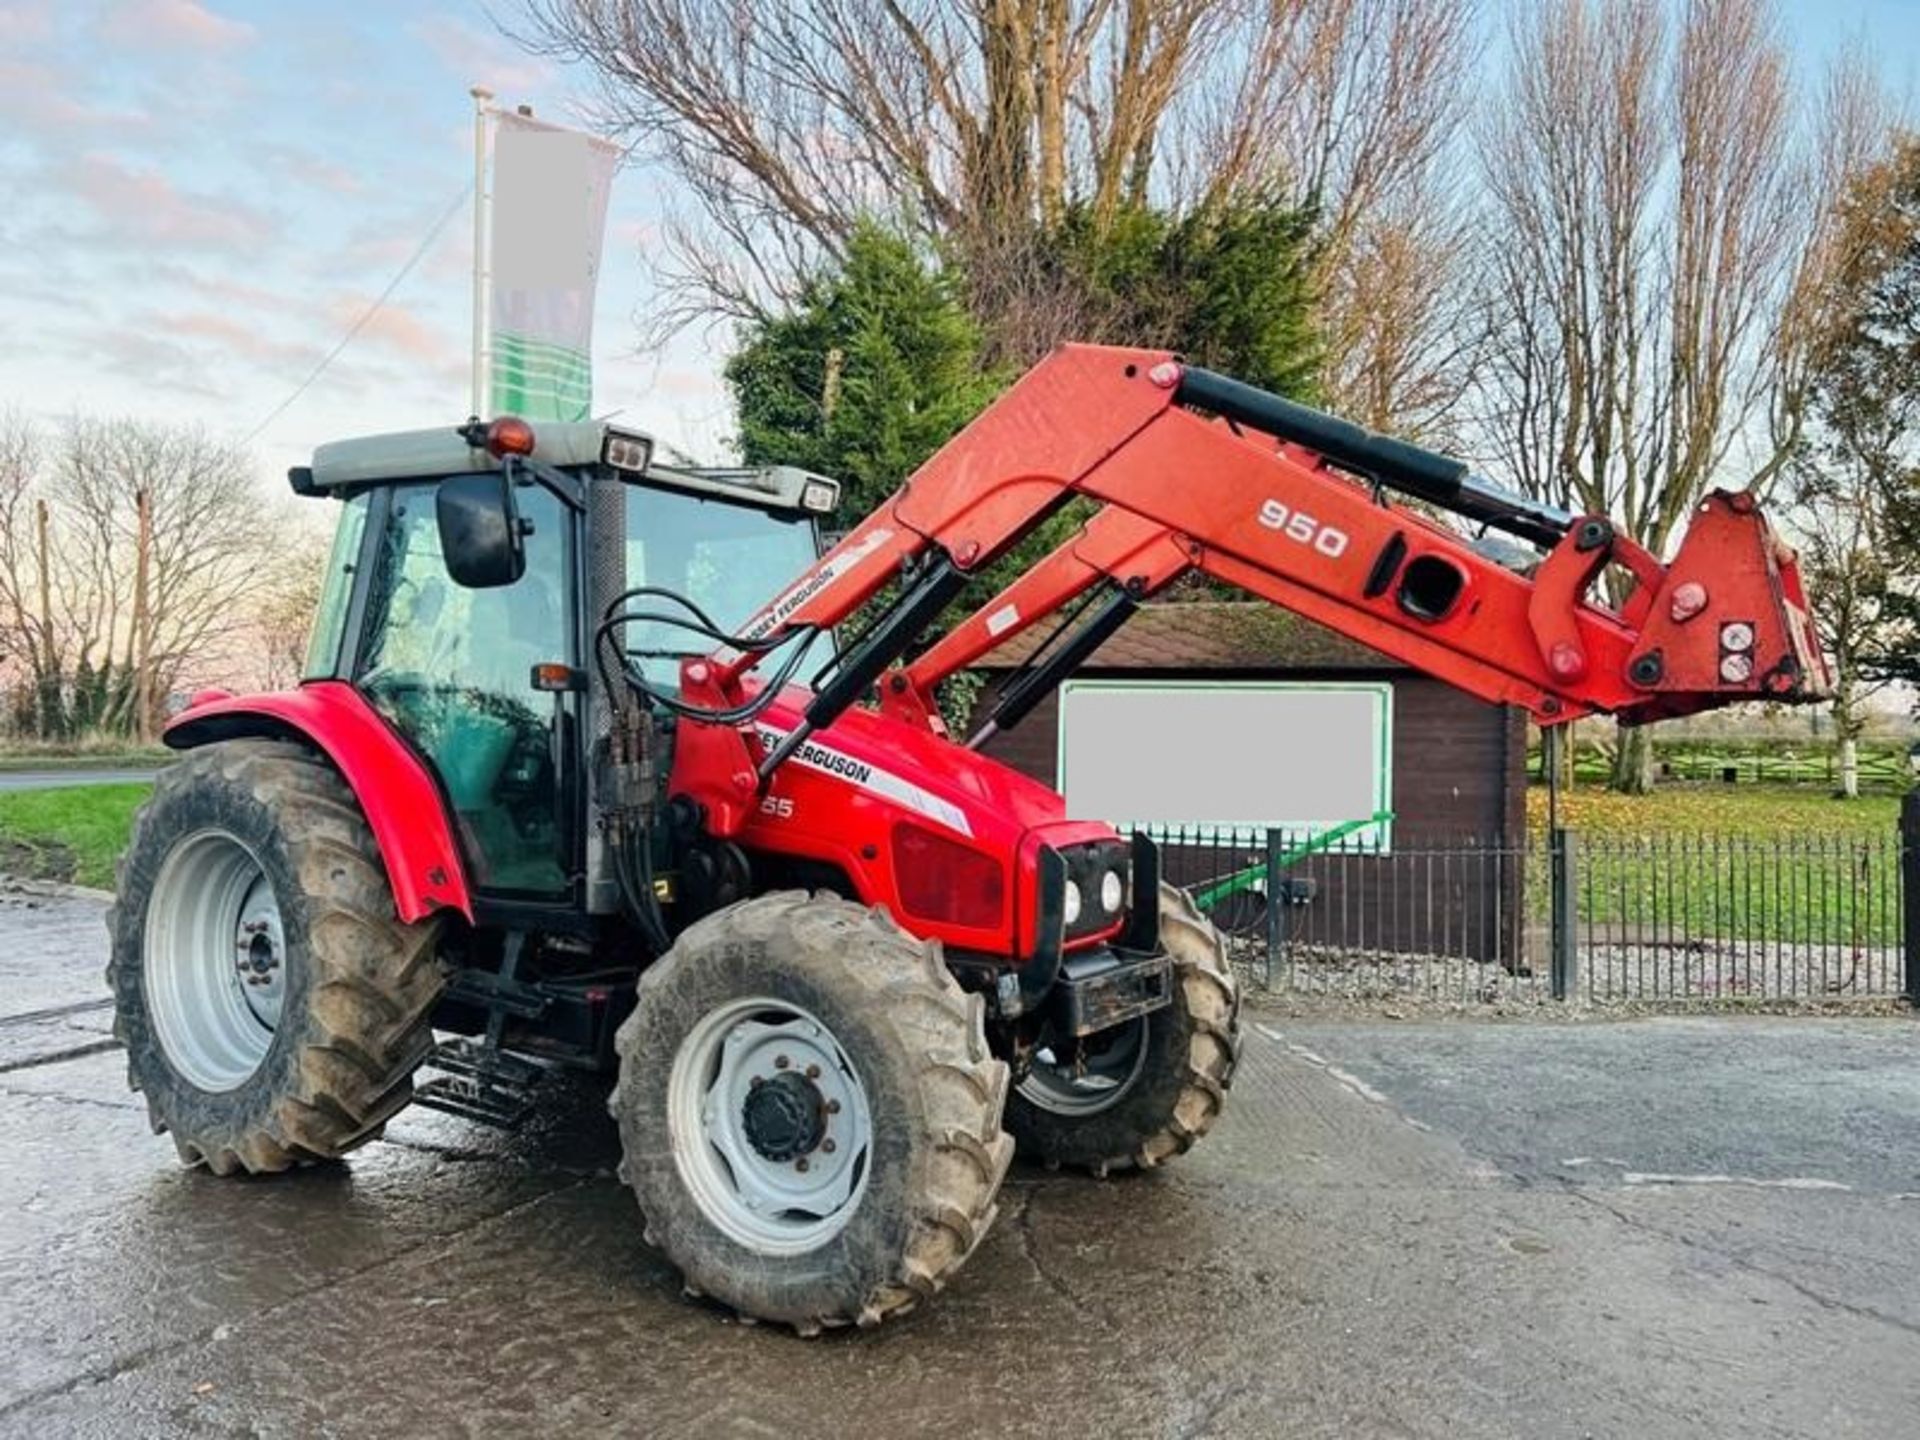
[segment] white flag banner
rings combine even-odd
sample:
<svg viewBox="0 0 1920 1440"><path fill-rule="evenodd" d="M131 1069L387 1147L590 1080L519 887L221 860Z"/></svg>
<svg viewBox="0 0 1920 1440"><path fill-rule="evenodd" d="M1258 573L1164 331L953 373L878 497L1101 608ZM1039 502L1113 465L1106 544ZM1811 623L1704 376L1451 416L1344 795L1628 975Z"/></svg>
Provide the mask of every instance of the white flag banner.
<svg viewBox="0 0 1920 1440"><path fill-rule="evenodd" d="M621 154L619 148L597 137L505 111L496 114L491 207L489 336L491 413L512 413L534 420L580 421L589 417L592 403L591 344L594 303L611 182Z"/></svg>

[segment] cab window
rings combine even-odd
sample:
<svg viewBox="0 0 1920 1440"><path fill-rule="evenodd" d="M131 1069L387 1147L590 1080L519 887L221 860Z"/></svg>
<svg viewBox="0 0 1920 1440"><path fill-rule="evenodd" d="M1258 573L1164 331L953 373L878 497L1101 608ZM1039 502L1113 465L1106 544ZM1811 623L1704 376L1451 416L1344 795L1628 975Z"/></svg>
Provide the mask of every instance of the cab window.
<svg viewBox="0 0 1920 1440"><path fill-rule="evenodd" d="M371 704L427 758L448 795L476 881L483 889L535 896L556 896L567 884L570 827L560 812L562 793L557 735L562 698L533 688L532 671L540 663L569 663L576 652L565 581L569 573L566 517L559 502L544 490L529 487L518 496L523 517L532 522L525 574L513 585L477 591L458 586L448 576L439 545L432 484L394 486L368 599L356 682Z"/></svg>
<svg viewBox="0 0 1920 1440"><path fill-rule="evenodd" d="M626 567L629 586L657 586L688 597L722 629L733 634L817 559L817 536L809 516L778 513L687 492L637 486L629 492L626 505ZM651 682L664 686L676 685L680 658L712 652L714 645L692 632L656 623L627 626L625 639L636 665ZM652 603L635 608L661 609Z"/></svg>

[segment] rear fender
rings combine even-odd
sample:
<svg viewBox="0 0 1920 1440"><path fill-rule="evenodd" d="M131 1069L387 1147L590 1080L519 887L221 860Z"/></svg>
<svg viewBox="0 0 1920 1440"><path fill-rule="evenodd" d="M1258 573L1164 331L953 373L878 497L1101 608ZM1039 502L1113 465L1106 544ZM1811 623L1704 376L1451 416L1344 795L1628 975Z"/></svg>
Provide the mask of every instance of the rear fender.
<svg viewBox="0 0 1920 1440"><path fill-rule="evenodd" d="M372 831L391 886L399 920L411 924L446 908L472 921L471 901L460 853L441 795L428 769L353 687L340 681L314 681L296 690L241 696L205 691L168 724L162 739L170 748L182 750L241 737L296 738L307 742L326 755L350 786Z"/></svg>

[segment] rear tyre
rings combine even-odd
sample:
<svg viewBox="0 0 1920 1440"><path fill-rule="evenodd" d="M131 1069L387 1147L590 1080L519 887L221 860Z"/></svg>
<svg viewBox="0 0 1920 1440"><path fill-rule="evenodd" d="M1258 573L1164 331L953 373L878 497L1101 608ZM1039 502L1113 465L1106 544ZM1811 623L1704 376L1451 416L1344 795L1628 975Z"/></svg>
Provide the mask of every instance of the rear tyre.
<svg viewBox="0 0 1920 1440"><path fill-rule="evenodd" d="M164 772L136 818L108 919L112 950L106 977L116 1003L115 1033L127 1050L130 1088L144 1093L155 1132L171 1132L183 1161L222 1175L281 1171L303 1161L335 1158L374 1137L411 1098L411 1075L433 1044L427 1019L444 983L436 958L437 922L401 925L369 830L343 780L309 749L275 741L234 740L196 750Z"/></svg>
<svg viewBox="0 0 1920 1440"><path fill-rule="evenodd" d="M786 1323L802 1334L852 1322L866 1327L911 1309L950 1280L989 1229L1014 1144L1000 1129L1009 1073L988 1051L982 999L959 990L934 944L915 940L880 912L825 894L782 892L745 901L697 921L641 979L636 1009L617 1034L621 1073L610 1107L620 1129L624 1157L620 1170L645 1216L646 1238L681 1270L689 1292L715 1298L747 1317Z"/></svg>
<svg viewBox="0 0 1920 1440"><path fill-rule="evenodd" d="M1182 890L1163 884L1160 891L1161 944L1173 961L1172 1001L1160 1010L1088 1039L1081 1063L1070 1066L1043 1049L1009 1099L1006 1123L1022 1154L1052 1167L1069 1166L1104 1176L1113 1170L1150 1169L1187 1150L1213 1127L1222 1110L1238 1054L1240 995L1219 934Z"/></svg>

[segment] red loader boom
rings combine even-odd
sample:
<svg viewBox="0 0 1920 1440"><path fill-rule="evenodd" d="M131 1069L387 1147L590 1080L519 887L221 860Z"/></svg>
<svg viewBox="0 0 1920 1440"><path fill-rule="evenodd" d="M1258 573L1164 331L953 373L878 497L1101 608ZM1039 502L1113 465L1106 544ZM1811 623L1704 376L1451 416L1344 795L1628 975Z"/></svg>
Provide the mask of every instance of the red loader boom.
<svg viewBox="0 0 1920 1440"><path fill-rule="evenodd" d="M855 643L805 709L804 721L768 751L744 730L687 749L674 788L700 797L722 835L770 773L878 682L883 712L941 733L931 693L939 680L1101 584L1110 590L1049 644L1048 657L1006 695L989 725L1008 725L1119 626L1139 601L1191 570L1229 582L1490 701L1520 705L1544 725L1607 711L1632 724L1758 699L1812 700L1828 688L1795 559L1746 493L1713 492L1701 502L1674 561L1664 564L1600 515L1573 515L1500 489L1450 458L1384 437L1157 352L1067 345L1033 369L746 627L758 639L840 624L898 576L901 598ZM909 665L887 670L966 581L1075 495L1104 506L1077 534ZM1544 548L1542 559L1524 574L1481 552L1469 537L1389 499L1394 490ZM686 666L684 690L715 706L738 705L757 656L728 651ZM1633 577L1627 602L1615 610L1594 593L1609 565Z"/></svg>

